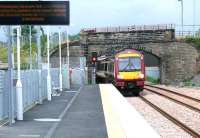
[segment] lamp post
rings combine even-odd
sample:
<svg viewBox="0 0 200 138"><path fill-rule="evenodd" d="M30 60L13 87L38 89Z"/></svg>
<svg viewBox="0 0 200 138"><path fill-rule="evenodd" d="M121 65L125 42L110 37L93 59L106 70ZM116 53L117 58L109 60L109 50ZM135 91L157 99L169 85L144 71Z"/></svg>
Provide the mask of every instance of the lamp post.
<svg viewBox="0 0 200 138"><path fill-rule="evenodd" d="M193 34L195 37L195 19L196 13L196 9L195 4L196 6L196 2L197 1L193 0Z"/></svg>
<svg viewBox="0 0 200 138"><path fill-rule="evenodd" d="M50 54L49 56L50 52L49 54L50 50L49 52L50 48L50 39L49 34L50 36L49 31L49 27L47 27L47 72L48 70L47 79L47 93L48 101L51 101L51 82L50 67Z"/></svg>
<svg viewBox="0 0 200 138"><path fill-rule="evenodd" d="M183 0L179 0L177 1L181 2L181 23L182 33L182 37L183 35L183 9L184 11L183 7L184 9L183 4Z"/></svg>

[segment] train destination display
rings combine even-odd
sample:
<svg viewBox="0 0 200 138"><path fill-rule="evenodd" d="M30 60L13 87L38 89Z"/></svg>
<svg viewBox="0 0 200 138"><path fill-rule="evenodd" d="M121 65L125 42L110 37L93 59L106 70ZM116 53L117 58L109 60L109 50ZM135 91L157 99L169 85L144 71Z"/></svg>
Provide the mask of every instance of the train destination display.
<svg viewBox="0 0 200 138"><path fill-rule="evenodd" d="M69 8L69 1L0 1L0 25L69 25L70 21Z"/></svg>

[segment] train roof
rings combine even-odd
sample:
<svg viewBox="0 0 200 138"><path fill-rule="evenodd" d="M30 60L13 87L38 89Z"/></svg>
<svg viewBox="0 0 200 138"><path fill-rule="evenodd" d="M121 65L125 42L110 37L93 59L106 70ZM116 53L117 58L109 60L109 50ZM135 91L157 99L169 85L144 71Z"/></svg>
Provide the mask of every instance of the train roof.
<svg viewBox="0 0 200 138"><path fill-rule="evenodd" d="M143 54L141 52L133 49L126 49L122 51L120 51L116 54L125 54L130 53Z"/></svg>
<svg viewBox="0 0 200 138"><path fill-rule="evenodd" d="M99 57L97 58L97 62L106 63L110 62L114 60L114 58L110 57L104 55L104 56Z"/></svg>
<svg viewBox="0 0 200 138"><path fill-rule="evenodd" d="M142 52L132 49L126 49L116 54L115 57L131 57L129 56L140 57L142 54Z"/></svg>
<svg viewBox="0 0 200 138"><path fill-rule="evenodd" d="M117 53L116 53L114 57L112 57L114 56L108 56L104 55L97 58L97 61L101 61L99 62L106 61L112 61L114 58L115 57L120 55L123 54L134 54L140 56L138 55L144 54L140 51L135 50L133 49L125 49L121 51L120 51Z"/></svg>

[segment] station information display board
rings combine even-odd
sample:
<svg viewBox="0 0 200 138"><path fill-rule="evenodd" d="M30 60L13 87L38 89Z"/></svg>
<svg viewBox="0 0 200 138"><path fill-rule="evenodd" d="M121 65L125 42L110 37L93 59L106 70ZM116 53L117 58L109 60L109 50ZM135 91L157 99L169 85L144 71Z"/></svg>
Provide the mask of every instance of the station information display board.
<svg viewBox="0 0 200 138"><path fill-rule="evenodd" d="M70 21L69 5L69 1L0 1L0 25L69 25Z"/></svg>

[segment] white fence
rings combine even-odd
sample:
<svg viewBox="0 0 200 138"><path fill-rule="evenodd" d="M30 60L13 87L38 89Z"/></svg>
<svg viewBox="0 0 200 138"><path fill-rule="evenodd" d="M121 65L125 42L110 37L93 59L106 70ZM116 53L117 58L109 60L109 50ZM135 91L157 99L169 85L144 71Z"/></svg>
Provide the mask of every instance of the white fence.
<svg viewBox="0 0 200 138"><path fill-rule="evenodd" d="M39 93L41 89L42 100L43 98L43 100L47 98L47 70L41 70L43 71L35 70L29 70L23 71L22 69L21 74L21 75L23 98L23 103L24 111L28 110L29 109L39 102ZM9 106L10 106L8 102L9 95L8 94L8 75L7 71L3 70L0 70L0 120L2 120L8 118ZM68 69L63 66L62 72L63 78L63 87L64 89L69 88L69 84L75 87L79 87L84 84L85 84L85 70L83 69L73 69L71 76L71 80L72 80L71 84L70 84L68 80L70 80L69 77ZM52 85L52 89L57 88L59 88L59 69L57 68L52 68L50 72L51 74ZM15 86L14 89L13 96L14 94L15 116L16 114L16 95ZM14 79L16 80L16 72L14 72ZM14 81L14 86L15 84L16 81Z"/></svg>

